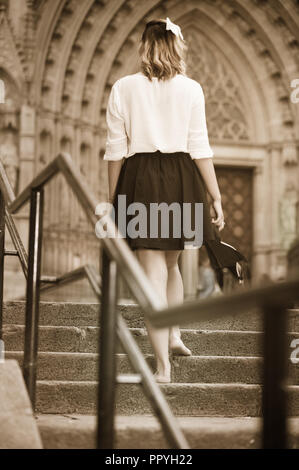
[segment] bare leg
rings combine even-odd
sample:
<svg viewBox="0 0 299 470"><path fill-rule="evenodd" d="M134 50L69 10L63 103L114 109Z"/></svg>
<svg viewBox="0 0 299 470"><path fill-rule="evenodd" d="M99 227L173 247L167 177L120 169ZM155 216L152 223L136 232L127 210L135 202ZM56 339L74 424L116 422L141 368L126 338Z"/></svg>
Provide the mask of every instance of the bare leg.
<svg viewBox="0 0 299 470"><path fill-rule="evenodd" d="M168 250L170 251L165 251L166 261L168 271L167 294L168 306L179 304L184 302L184 294L183 283L181 275L178 264L178 259L181 251L177 250ZM174 326L169 329L169 344L170 348L174 354L187 355L187 356L191 355L191 351L185 346L181 339L181 334L180 330L178 326Z"/></svg>
<svg viewBox="0 0 299 470"><path fill-rule="evenodd" d="M139 261L157 293L166 307L167 307L167 297L166 293L167 285L167 267L165 258L165 254L163 250L137 249L137 256ZM151 344L156 358L157 366L156 378L158 382L170 382L170 366L168 346L169 340L169 328L164 328L158 329L153 327L149 321L145 317L145 322Z"/></svg>

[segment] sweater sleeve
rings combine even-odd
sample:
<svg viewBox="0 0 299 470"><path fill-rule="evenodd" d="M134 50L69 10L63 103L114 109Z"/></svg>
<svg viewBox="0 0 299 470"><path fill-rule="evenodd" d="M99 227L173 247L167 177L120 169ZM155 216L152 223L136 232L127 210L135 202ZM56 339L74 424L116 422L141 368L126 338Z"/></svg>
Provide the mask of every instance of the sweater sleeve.
<svg viewBox="0 0 299 470"><path fill-rule="evenodd" d="M205 106L205 100L203 91L201 86L199 85L197 89L195 97L193 103L191 112L191 116L188 134L188 151L193 159L206 158L213 157L214 154L209 144L208 134L206 121Z"/></svg>
<svg viewBox="0 0 299 470"><path fill-rule="evenodd" d="M108 101L106 113L107 133L106 146L106 150L103 159L106 160L120 160L127 155L128 148L127 141L127 137L124 120L121 113L120 99L119 95L118 86L118 82L115 82L111 90Z"/></svg>

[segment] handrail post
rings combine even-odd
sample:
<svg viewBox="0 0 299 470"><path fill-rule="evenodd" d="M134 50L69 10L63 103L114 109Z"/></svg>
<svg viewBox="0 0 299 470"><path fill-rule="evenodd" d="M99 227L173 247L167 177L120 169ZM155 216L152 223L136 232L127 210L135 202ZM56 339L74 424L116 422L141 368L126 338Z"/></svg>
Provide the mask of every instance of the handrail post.
<svg viewBox="0 0 299 470"><path fill-rule="evenodd" d="M1 190L0 193L0 341L3 336L3 299L4 279L4 269L5 247L5 201Z"/></svg>
<svg viewBox="0 0 299 470"><path fill-rule="evenodd" d="M264 320L264 369L262 401L263 427L263 449L285 449L287 444L286 439L287 434L286 427L287 402L285 382L287 370L287 346L286 342L287 336L287 312L284 306L270 303L263 306Z"/></svg>
<svg viewBox="0 0 299 470"><path fill-rule="evenodd" d="M28 277L27 280L26 303L25 336L23 370L24 378L32 405L34 411L35 408L37 364L38 342L39 311L40 281L42 243L43 211L44 189L31 189L30 206L29 241Z"/></svg>
<svg viewBox="0 0 299 470"><path fill-rule="evenodd" d="M97 447L100 449L114 449L114 428L116 384L116 337L117 315L117 290L118 286L117 263L109 258L103 247L102 250L102 297L100 309L100 341L99 372L98 399Z"/></svg>

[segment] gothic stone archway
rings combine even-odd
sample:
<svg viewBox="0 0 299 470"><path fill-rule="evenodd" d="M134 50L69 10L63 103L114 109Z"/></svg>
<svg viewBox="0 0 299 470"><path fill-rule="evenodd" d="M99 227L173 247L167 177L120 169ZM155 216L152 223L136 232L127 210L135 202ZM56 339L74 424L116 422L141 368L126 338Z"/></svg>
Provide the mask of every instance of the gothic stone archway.
<svg viewBox="0 0 299 470"><path fill-rule="evenodd" d="M296 7L285 6L286 2L256 1L236 1L154 0L143 2L136 0L103 1L93 0L54 0L50 2L29 2L25 32L23 58L30 90L28 100L36 113L36 136L29 141L34 151L26 159L26 168L34 164L34 171L38 171L62 149L69 149L75 161L85 173L89 183L101 201L107 196L107 165L102 160L106 134L105 115L107 100L112 84L120 77L137 70L137 46L145 22L153 18L169 16L172 20L179 23L190 46L189 73L203 85L207 102L207 117L211 143L215 151L215 165L253 168L253 260L257 274L274 270L281 260L295 229L285 222L279 225L283 205L279 203L284 197L294 205L298 196L295 188L298 175L296 140L298 112L289 102L288 83L298 75L298 40L296 36ZM45 264L54 273L61 272L98 257L98 246L78 210L76 203L58 180L51 188L51 203L46 207ZM264 218L270 212L269 223L264 228ZM28 172L22 170L23 186ZM11 24L16 28L18 23L14 17ZM271 193L268 188L275 187L280 186ZM27 130L23 137L29 142ZM291 10L294 21L289 20ZM58 250L58 240L63 248ZM36 37L36 53L34 47Z"/></svg>

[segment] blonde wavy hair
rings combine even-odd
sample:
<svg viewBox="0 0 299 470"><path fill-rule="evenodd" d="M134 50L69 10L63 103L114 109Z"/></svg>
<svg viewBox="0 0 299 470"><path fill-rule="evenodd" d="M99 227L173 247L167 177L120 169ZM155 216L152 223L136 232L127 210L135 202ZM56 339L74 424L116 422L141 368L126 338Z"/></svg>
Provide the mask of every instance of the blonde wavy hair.
<svg viewBox="0 0 299 470"><path fill-rule="evenodd" d="M155 77L159 80L166 80L171 78L178 74L186 75L186 69L185 56L187 49L185 41L178 37L169 30L166 30L166 20L162 19L154 20L148 22L143 33L139 47L139 53L141 61L141 71L151 82L153 77Z"/></svg>

